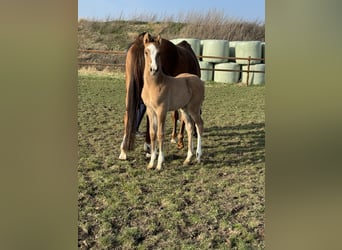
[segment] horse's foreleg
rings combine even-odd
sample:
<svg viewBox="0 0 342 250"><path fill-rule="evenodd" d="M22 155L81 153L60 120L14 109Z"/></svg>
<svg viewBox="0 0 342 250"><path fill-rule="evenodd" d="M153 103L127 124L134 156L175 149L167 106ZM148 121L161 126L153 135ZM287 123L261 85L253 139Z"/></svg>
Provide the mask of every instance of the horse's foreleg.
<svg viewBox="0 0 342 250"><path fill-rule="evenodd" d="M156 118L152 111L151 112L148 108L148 114L150 125L149 131L151 142L151 156L150 161L147 167L147 169L149 169L153 168L154 162L156 158L156 128L157 130L156 122Z"/></svg>
<svg viewBox="0 0 342 250"><path fill-rule="evenodd" d="M171 138L171 143L176 143L177 134L176 130L177 132L177 124L179 117L178 111L177 110L172 112L171 111L171 116L173 123L173 128Z"/></svg>
<svg viewBox="0 0 342 250"><path fill-rule="evenodd" d="M157 134L159 149L158 161L156 169L159 170L161 170L162 165L164 161L163 145L164 135L164 129L165 123L166 115L167 114L162 112L160 115L159 113L157 117L158 119L158 125Z"/></svg>

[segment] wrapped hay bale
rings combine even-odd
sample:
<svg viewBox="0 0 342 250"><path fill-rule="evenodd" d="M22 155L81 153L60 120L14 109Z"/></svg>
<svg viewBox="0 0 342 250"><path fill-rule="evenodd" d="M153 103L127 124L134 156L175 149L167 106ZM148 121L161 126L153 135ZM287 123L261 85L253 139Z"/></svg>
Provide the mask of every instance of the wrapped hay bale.
<svg viewBox="0 0 342 250"><path fill-rule="evenodd" d="M233 83L237 83L239 80L240 76L240 72L236 71L217 71L215 70L214 75L214 81L216 82ZM232 70L240 70L240 65L236 63L228 62L230 63L223 63L215 64L215 69L219 69Z"/></svg>
<svg viewBox="0 0 342 250"><path fill-rule="evenodd" d="M265 82L265 73L251 72L249 74L248 85L257 85L264 84ZM250 65L250 71L265 71L265 64L256 64L254 65ZM247 72L242 72L242 81L243 83L247 83ZM243 64L242 69L247 71L248 70L248 66Z"/></svg>
<svg viewBox="0 0 342 250"><path fill-rule="evenodd" d="M252 84L255 85L265 84L265 73L258 73L257 72L253 73L254 75ZM265 71L265 64L255 64L257 65L253 65L253 70L258 71Z"/></svg>
<svg viewBox="0 0 342 250"><path fill-rule="evenodd" d="M213 40L209 39L207 40L202 40L203 47L202 56L210 56L223 57L227 57L229 52L229 44L227 40ZM225 59L207 58L202 58L202 61L205 61L215 63L221 63L226 62L229 60Z"/></svg>
<svg viewBox="0 0 342 250"><path fill-rule="evenodd" d="M261 42L259 41L240 41L236 43L235 48L235 55L236 57L247 58L250 56L252 58L261 58L262 49L261 48ZM241 59L237 59L236 62L237 63L244 65L244 64L248 64L248 60ZM260 60L251 60L250 64L255 64L260 63Z"/></svg>
<svg viewBox="0 0 342 250"><path fill-rule="evenodd" d="M206 81L212 81L213 79L213 70L201 70L201 76L201 80ZM203 69L207 68L209 69L213 69L214 67L213 63L208 62L204 61L199 61L199 64L201 69L203 68Z"/></svg>

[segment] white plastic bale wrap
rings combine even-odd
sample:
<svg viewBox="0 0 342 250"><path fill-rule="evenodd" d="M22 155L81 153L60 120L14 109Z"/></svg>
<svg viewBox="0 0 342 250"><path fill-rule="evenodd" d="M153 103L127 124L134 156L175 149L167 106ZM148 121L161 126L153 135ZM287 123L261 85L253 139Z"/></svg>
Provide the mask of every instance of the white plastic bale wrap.
<svg viewBox="0 0 342 250"><path fill-rule="evenodd" d="M265 73L253 73L254 75L253 79L253 83L251 84L256 85L265 84ZM257 65L253 65L253 69L256 71L265 71L265 64L255 64Z"/></svg>
<svg viewBox="0 0 342 250"><path fill-rule="evenodd" d="M199 39L191 38L179 38L170 40L172 42L177 45L179 43L183 41L185 41L189 43L196 56L199 56L201 52L201 48L200 41Z"/></svg>
<svg viewBox="0 0 342 250"><path fill-rule="evenodd" d="M265 84L265 73L251 72L249 72L249 76L248 83L250 85L256 85ZM254 65L250 65L250 71L265 71L265 64L256 64ZM242 75L242 81L243 83L247 83L247 72L243 72ZM243 65L242 68L242 70L248 70L248 65Z"/></svg>
<svg viewBox="0 0 342 250"><path fill-rule="evenodd" d="M240 77L240 72L236 71L219 71L215 70L214 75L214 80L215 82L232 83L236 83L239 81ZM229 62L227 63L223 63L215 64L215 69L221 69L236 70L240 70L240 65L236 63Z"/></svg>
<svg viewBox="0 0 342 250"><path fill-rule="evenodd" d="M206 81L212 81L213 79L213 70L201 70L201 80ZM199 61L200 68L203 69L201 68L213 69L214 67L213 63L203 61Z"/></svg>
<svg viewBox="0 0 342 250"><path fill-rule="evenodd" d="M228 56L231 57L235 57L235 50L236 44L240 41L229 41L229 52ZM234 59L229 59L229 62L236 62L236 60Z"/></svg>
<svg viewBox="0 0 342 250"><path fill-rule="evenodd" d="M202 56L209 56L224 57L228 57L229 49L229 44L227 40L202 40L203 47ZM221 63L229 61L227 59L207 58L202 58L202 61L205 61L215 63Z"/></svg>
<svg viewBox="0 0 342 250"><path fill-rule="evenodd" d="M250 56L252 58L261 58L262 49L261 46L261 42L259 41L240 41L236 43L235 48L235 55L236 57L247 58ZM237 59L236 62L243 65L248 64L248 60L241 59ZM250 64L256 64L260 63L260 60L251 60Z"/></svg>

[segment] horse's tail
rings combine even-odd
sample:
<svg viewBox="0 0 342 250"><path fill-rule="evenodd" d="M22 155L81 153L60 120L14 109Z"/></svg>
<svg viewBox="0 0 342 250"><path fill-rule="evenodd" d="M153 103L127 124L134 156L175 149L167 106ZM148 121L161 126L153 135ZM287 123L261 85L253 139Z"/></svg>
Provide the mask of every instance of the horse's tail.
<svg viewBox="0 0 342 250"><path fill-rule="evenodd" d="M126 120L125 133L126 137L123 146L124 150L129 151L134 149L135 138L136 128L136 122L138 101L137 94L136 86L134 82L134 77L131 77L126 90L126 97L127 101L126 104Z"/></svg>
<svg viewBox="0 0 342 250"><path fill-rule="evenodd" d="M143 76L144 62L143 49L136 45L135 45L127 52L130 53L130 57L127 56L126 61L126 116L126 120L125 133L126 137L124 141L123 148L124 150L129 151L134 149L137 119L137 115L139 104L141 101L141 95L143 84Z"/></svg>

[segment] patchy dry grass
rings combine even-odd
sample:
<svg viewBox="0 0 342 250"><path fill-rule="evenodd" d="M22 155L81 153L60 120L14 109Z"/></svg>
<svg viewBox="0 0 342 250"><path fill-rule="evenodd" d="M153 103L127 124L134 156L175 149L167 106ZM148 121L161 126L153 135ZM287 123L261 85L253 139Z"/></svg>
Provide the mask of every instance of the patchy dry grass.
<svg viewBox="0 0 342 250"><path fill-rule="evenodd" d="M118 161L118 155L123 133L123 121L125 90L123 75L106 75L102 76L84 73L79 75L79 113L78 117L79 131L79 249L201 249L264 249L264 216L265 194L264 190L265 172L265 132L264 101L265 87L246 87L215 83L206 83L205 101L203 107L203 117L205 124L202 163L183 167L182 163L186 156L186 149L177 150L167 137L165 149L166 162L161 172L145 169L148 161L143 152L143 139L138 136L135 150L129 153L129 161ZM171 121L167 118L167 136L171 135Z"/></svg>

